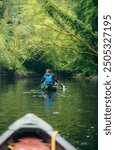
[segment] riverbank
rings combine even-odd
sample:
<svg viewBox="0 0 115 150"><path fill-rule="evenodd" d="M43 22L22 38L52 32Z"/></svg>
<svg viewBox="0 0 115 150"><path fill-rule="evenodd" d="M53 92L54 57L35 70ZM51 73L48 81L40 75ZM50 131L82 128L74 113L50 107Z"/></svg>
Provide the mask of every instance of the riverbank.
<svg viewBox="0 0 115 150"><path fill-rule="evenodd" d="M76 77L74 78L82 80L81 79L87 80L91 80L98 81L98 75L94 75L86 76L76 75Z"/></svg>
<svg viewBox="0 0 115 150"><path fill-rule="evenodd" d="M27 72L29 73L21 73L7 74L0 74L0 79L9 78L17 78L15 79L22 78L32 78L39 77L41 76L37 74L32 72Z"/></svg>
<svg viewBox="0 0 115 150"><path fill-rule="evenodd" d="M91 80L98 81L98 75L91 75L87 76L83 74L78 74L69 76L65 76L61 74L57 74L58 78L68 78L80 80ZM29 73L25 74L15 74L11 76L12 75L9 76L5 74L3 75L4 74L0 74L0 78L1 80L5 78L14 78L19 79L34 78L41 78L41 75L34 73Z"/></svg>

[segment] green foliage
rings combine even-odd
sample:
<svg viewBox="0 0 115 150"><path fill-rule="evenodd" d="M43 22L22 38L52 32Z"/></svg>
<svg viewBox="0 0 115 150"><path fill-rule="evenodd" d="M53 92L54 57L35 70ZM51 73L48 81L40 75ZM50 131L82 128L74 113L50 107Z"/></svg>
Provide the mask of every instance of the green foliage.
<svg viewBox="0 0 115 150"><path fill-rule="evenodd" d="M97 27L96 21L97 17L97 8L94 4L93 1L89 0L87 2L82 0L82 1L74 3L70 0L68 4L71 5L69 12L71 12L72 13L68 13L68 9L63 9L63 5L62 7L56 4L59 4L61 5L61 2L55 3L54 2L50 0L51 1L42 1L43 6L48 14L53 19L56 26L52 30L56 31L61 34L61 37L63 34L64 40L62 40L59 34L58 39L61 39L60 43L59 40L54 41L59 48L60 46L60 55L63 54L62 50L65 51L64 56L66 60L65 62L64 59L59 60L61 63L62 68L68 70L77 70L77 66L79 66L79 69L80 67L83 72L86 68L89 68L90 72L95 73L97 69L97 29L96 31ZM68 53L68 49L71 50L71 54L73 54L72 56ZM81 67L81 65L79 62L83 62ZM96 14L96 16L94 19L94 14ZM92 68L96 68L94 69L92 71ZM73 56L75 56L74 60ZM93 66L93 67L90 66L94 65ZM87 63L87 67L86 66Z"/></svg>
<svg viewBox="0 0 115 150"><path fill-rule="evenodd" d="M3 16L3 0L0 0L0 20Z"/></svg>
<svg viewBox="0 0 115 150"><path fill-rule="evenodd" d="M0 31L1 29L0 38L0 72L18 72L22 70L25 70L24 67L29 70L43 74L44 70L49 67L55 70L62 70L72 72L89 72L89 74L97 73L97 4L95 0L83 0L79 1L69 0L60 0L62 1L54 0L28 0L18 1L12 0L4 1L5 3L1 0L0 3Z"/></svg>

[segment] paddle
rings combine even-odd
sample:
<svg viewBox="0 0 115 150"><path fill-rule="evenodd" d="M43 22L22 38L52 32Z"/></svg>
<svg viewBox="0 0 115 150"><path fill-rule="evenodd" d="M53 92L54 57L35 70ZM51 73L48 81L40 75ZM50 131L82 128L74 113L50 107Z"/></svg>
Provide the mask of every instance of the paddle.
<svg viewBox="0 0 115 150"><path fill-rule="evenodd" d="M65 85L61 84L63 91L65 91Z"/></svg>
<svg viewBox="0 0 115 150"><path fill-rule="evenodd" d="M40 83L37 88L39 91L41 88L41 83Z"/></svg>
<svg viewBox="0 0 115 150"><path fill-rule="evenodd" d="M62 88L64 91L65 89L65 85L61 83L60 83L59 79L58 82Z"/></svg>

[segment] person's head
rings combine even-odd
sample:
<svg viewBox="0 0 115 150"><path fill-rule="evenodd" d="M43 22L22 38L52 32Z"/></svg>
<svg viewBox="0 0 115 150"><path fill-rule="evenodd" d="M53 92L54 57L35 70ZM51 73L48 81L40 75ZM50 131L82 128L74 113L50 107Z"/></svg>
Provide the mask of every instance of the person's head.
<svg viewBox="0 0 115 150"><path fill-rule="evenodd" d="M50 69L46 69L46 73L52 73L52 70Z"/></svg>

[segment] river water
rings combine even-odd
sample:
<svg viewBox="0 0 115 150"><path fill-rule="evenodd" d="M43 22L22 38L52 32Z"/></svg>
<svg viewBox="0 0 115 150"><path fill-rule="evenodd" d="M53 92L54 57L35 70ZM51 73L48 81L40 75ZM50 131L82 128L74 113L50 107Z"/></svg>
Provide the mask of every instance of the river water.
<svg viewBox="0 0 115 150"><path fill-rule="evenodd" d="M98 116L97 85L97 81L91 81L66 79L60 80L66 87L65 91L60 90L50 95L42 93L37 94L36 92L38 84L38 79L19 79L17 80L4 80L0 81L0 134L7 129L8 126L17 119L28 113L33 113L48 122L54 129L59 131L59 133L79 150L98 150Z"/></svg>

